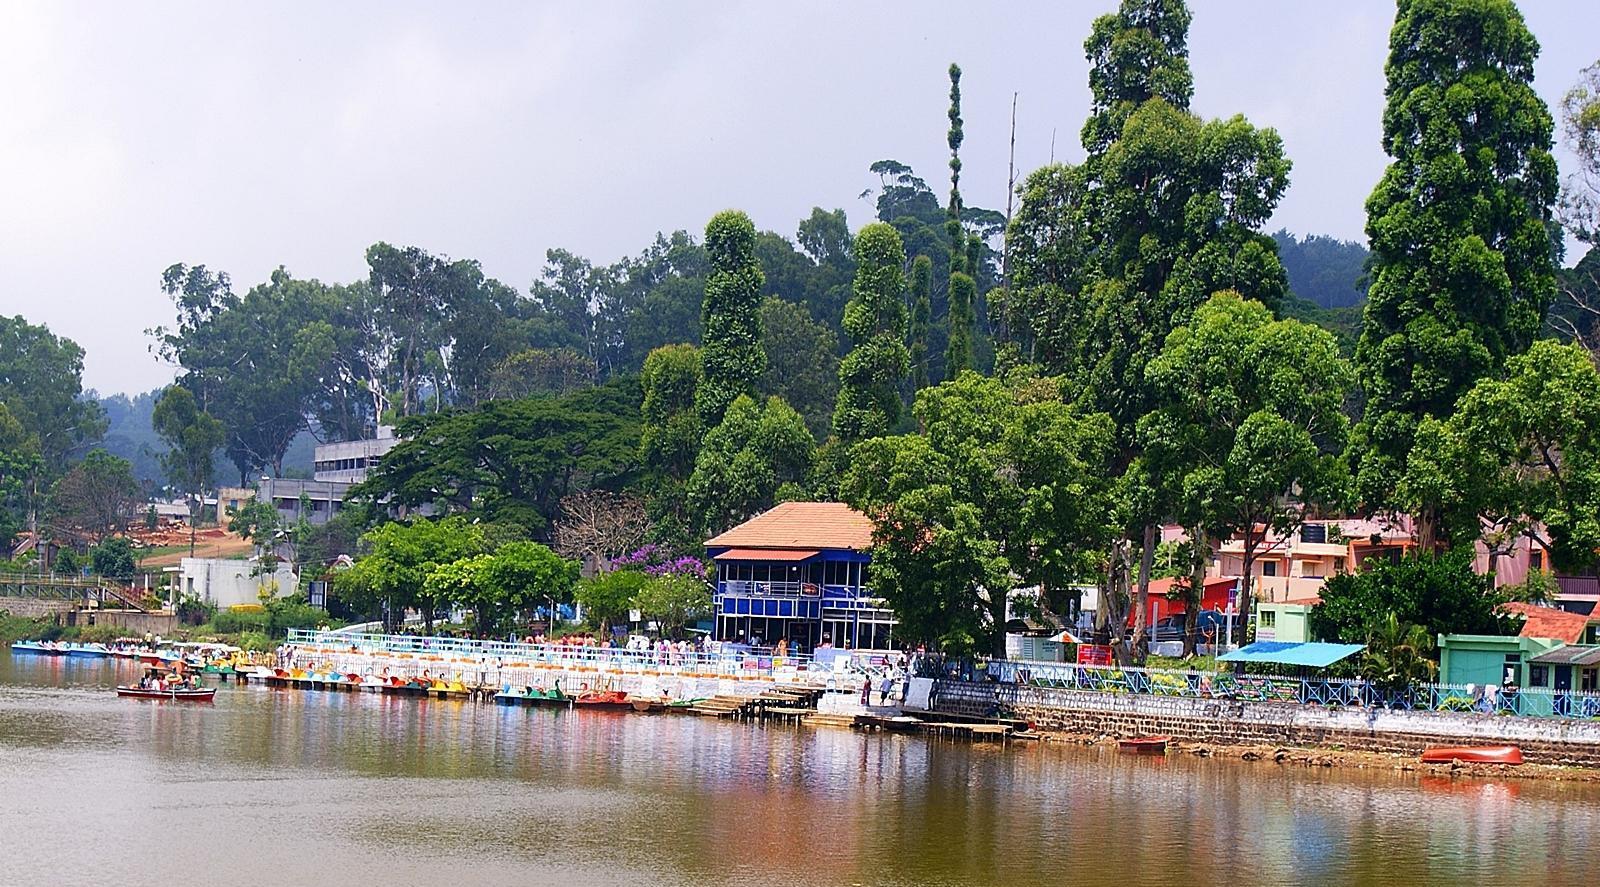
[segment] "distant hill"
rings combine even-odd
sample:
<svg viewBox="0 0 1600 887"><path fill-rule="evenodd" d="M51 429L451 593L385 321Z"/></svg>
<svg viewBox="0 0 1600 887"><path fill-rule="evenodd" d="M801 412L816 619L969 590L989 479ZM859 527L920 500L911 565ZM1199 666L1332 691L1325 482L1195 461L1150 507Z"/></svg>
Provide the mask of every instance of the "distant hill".
<svg viewBox="0 0 1600 887"><path fill-rule="evenodd" d="M1284 228L1271 235L1277 243L1281 261L1288 275L1291 290L1295 296L1326 309L1346 308L1364 303L1366 298L1365 265L1369 252L1362 244L1322 235L1307 235L1299 240Z"/></svg>

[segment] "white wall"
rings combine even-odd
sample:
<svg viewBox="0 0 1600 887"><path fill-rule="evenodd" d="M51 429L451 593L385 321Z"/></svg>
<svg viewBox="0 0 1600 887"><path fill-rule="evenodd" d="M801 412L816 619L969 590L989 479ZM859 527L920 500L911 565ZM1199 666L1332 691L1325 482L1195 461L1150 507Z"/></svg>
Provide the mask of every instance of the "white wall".
<svg viewBox="0 0 1600 887"><path fill-rule="evenodd" d="M259 593L262 588L275 586L276 597L284 597L293 593L297 586L297 578L289 564L280 562L275 572L267 575L254 575L258 565L254 560L183 558L181 562L180 587L182 594L196 596L221 609L244 604L256 604L260 602Z"/></svg>

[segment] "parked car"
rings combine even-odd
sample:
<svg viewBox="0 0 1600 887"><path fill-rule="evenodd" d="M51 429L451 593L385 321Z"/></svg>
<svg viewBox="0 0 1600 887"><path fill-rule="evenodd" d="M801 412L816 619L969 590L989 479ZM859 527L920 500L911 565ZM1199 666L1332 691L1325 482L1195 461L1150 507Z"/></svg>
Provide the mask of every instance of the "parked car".
<svg viewBox="0 0 1600 887"><path fill-rule="evenodd" d="M1196 629L1198 633L1198 642L1206 643L1226 630L1227 618L1222 612L1213 609L1199 611L1196 621ZM1186 628L1186 614L1173 614L1159 620L1154 627L1154 641L1183 641Z"/></svg>

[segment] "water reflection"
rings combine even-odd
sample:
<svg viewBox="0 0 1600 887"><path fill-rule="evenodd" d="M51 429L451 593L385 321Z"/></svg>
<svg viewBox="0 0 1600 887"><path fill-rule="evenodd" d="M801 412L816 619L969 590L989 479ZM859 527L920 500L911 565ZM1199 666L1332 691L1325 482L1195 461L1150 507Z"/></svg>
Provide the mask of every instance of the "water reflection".
<svg viewBox="0 0 1600 887"><path fill-rule="evenodd" d="M1600 825L1600 794L1593 787L1416 778L1403 774L1294 769L1183 757L1157 758L1059 746L1000 748L790 727L750 727L687 717L536 710L364 694L306 693L224 685L212 706L116 700L117 665L89 660L0 659L0 833L5 839L4 882L149 884L202 880L234 883L421 884L807 884L949 885L1059 883L1416 884L1581 883L1592 858L1587 839ZM173 835L158 842L117 843L123 835Z"/></svg>

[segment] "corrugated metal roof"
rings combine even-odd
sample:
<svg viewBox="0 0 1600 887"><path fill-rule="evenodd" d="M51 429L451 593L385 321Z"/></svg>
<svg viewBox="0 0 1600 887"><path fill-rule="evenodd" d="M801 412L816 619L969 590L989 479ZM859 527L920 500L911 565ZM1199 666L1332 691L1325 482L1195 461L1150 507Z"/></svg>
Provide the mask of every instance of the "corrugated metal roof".
<svg viewBox="0 0 1600 887"><path fill-rule="evenodd" d="M843 503L829 502L788 502L779 505L705 542L708 548L798 549L869 550L872 544L873 523L867 516Z"/></svg>
<svg viewBox="0 0 1600 887"><path fill-rule="evenodd" d="M1532 664L1562 664L1584 666L1592 666L1600 663L1600 647L1577 645L1563 645L1544 652L1528 660Z"/></svg>
<svg viewBox="0 0 1600 887"><path fill-rule="evenodd" d="M1364 645L1311 642L1298 643L1267 641L1258 641L1217 658L1217 662L1231 662L1294 665L1313 667L1325 667L1365 649Z"/></svg>

